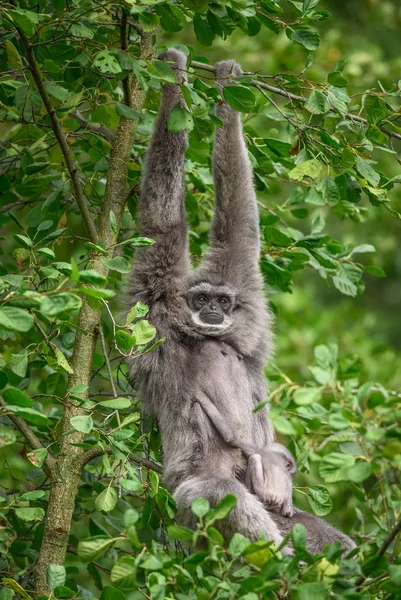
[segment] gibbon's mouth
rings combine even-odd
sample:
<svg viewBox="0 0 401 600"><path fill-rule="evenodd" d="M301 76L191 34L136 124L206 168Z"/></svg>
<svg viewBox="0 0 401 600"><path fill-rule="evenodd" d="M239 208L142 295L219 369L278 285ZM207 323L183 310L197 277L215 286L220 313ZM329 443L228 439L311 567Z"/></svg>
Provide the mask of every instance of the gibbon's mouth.
<svg viewBox="0 0 401 600"><path fill-rule="evenodd" d="M220 314L213 312L209 312L200 316L201 321L202 321L208 324L214 324L218 325L223 323L224 319L224 316Z"/></svg>

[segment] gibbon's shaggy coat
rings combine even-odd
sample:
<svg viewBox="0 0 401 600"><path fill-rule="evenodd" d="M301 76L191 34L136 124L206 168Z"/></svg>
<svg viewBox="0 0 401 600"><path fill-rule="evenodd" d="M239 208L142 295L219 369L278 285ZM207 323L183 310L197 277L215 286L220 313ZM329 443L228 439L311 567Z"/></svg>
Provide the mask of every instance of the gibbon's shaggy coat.
<svg viewBox="0 0 401 600"><path fill-rule="evenodd" d="M152 247L138 249L129 287L129 300L131 304L141 301L150 307L149 318L166 341L154 351L131 362L131 378L148 412L156 417L161 431L164 454L164 479L174 494L179 509L178 519L191 527L195 518L191 511L192 499L206 497L213 507L228 493L236 494L237 504L228 517L217 524L227 540L237 531L255 541L260 535L279 544L294 522L303 522L308 530L308 546L312 552L337 538L348 549L355 547L351 540L316 517L297 511L293 518L285 518L266 509L261 500L245 486L247 461L240 449L227 445L197 401L204 394L216 407L236 437L261 449L274 443L274 431L265 411L251 412L255 405L267 396L263 371L264 363L272 348L270 317L266 307L259 267L259 235L258 214L251 169L239 114L223 101L216 106L216 115L223 123L216 130L213 158L215 197L215 212L210 235L210 248L196 274L191 271L185 214L184 157L188 134L168 132L167 118L177 104L184 105L179 85L185 79L186 55L172 48L160 58L171 62L178 83L163 85L161 106L149 148L142 182L139 206L140 232L156 241ZM219 88L230 83L231 78L242 74L240 67L230 60L216 64L216 77Z"/></svg>

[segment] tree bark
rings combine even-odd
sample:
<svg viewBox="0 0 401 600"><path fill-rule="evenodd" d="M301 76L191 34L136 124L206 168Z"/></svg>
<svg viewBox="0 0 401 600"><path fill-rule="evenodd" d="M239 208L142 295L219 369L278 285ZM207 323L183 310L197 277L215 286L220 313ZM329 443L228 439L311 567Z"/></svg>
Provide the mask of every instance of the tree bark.
<svg viewBox="0 0 401 600"><path fill-rule="evenodd" d="M79 329L76 336L73 355L70 362L73 372L69 377L67 393L65 401L59 452L51 479L51 485L43 538L38 560L34 569L35 587L37 595L49 595L49 590L46 579L46 574L49 564L64 564L77 493L84 464L84 450L74 444L83 442L84 434L74 431L66 435L71 429L70 419L75 416L87 414L79 404L68 396L68 391L75 385L82 384L89 387L94 354L96 346L98 329L101 321L101 312L91 308L84 296L78 319ZM105 197L98 234L105 248L110 248L116 240L128 194L127 183L128 163L135 134L137 122L122 118L119 123L111 153ZM137 110L141 110L144 100L144 92L140 89L137 81L130 81L132 93L131 105ZM143 34L141 46L141 57L148 59L152 56L155 37L150 34ZM103 275L108 276L108 270L101 256L95 255L90 267ZM110 210L114 213L117 225L116 232L112 228L110 222Z"/></svg>

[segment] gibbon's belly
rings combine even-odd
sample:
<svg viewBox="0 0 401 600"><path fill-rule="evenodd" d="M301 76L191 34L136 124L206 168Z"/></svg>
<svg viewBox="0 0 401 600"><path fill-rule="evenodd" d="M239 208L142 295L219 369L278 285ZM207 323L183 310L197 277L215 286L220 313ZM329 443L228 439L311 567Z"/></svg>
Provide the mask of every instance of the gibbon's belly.
<svg viewBox="0 0 401 600"><path fill-rule="evenodd" d="M222 342L210 341L203 343L199 353L199 362L198 383L199 387L210 399L233 429L236 435L245 440L252 440L252 410L255 404L254 391L255 387L249 374L244 358L234 348Z"/></svg>

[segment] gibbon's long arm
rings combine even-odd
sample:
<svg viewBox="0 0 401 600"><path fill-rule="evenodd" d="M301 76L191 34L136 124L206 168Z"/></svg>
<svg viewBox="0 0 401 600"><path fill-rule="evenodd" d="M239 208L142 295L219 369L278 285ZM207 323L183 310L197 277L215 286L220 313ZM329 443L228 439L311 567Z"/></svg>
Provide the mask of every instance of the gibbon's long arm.
<svg viewBox="0 0 401 600"><path fill-rule="evenodd" d="M187 144L187 135L184 131L177 133L169 132L167 126L168 116L176 104L184 104L179 85L168 84L163 86L161 105L147 155L145 171L142 181L138 211L139 215L140 233L155 240L155 245L138 250L131 280L131 292L138 298L151 305L159 300L167 302L180 292L182 282L186 280L189 273L189 259L186 221L184 203L185 198L184 175L184 155ZM172 62L171 68L175 71L178 84L182 82L186 71L186 56L173 48L158 58Z"/></svg>
<svg viewBox="0 0 401 600"><path fill-rule="evenodd" d="M213 156L213 167L215 191L215 216L212 224L210 240L212 248L207 262L214 272L235 285L249 284L249 276L258 272L259 247L259 225L255 191L254 191L252 170L245 141L243 135L240 114L231 108L226 102L216 105L216 116L223 121L224 126L216 128ZM230 83L230 78L242 75L241 67L230 60L217 63L215 67L217 85L222 91L224 86Z"/></svg>

